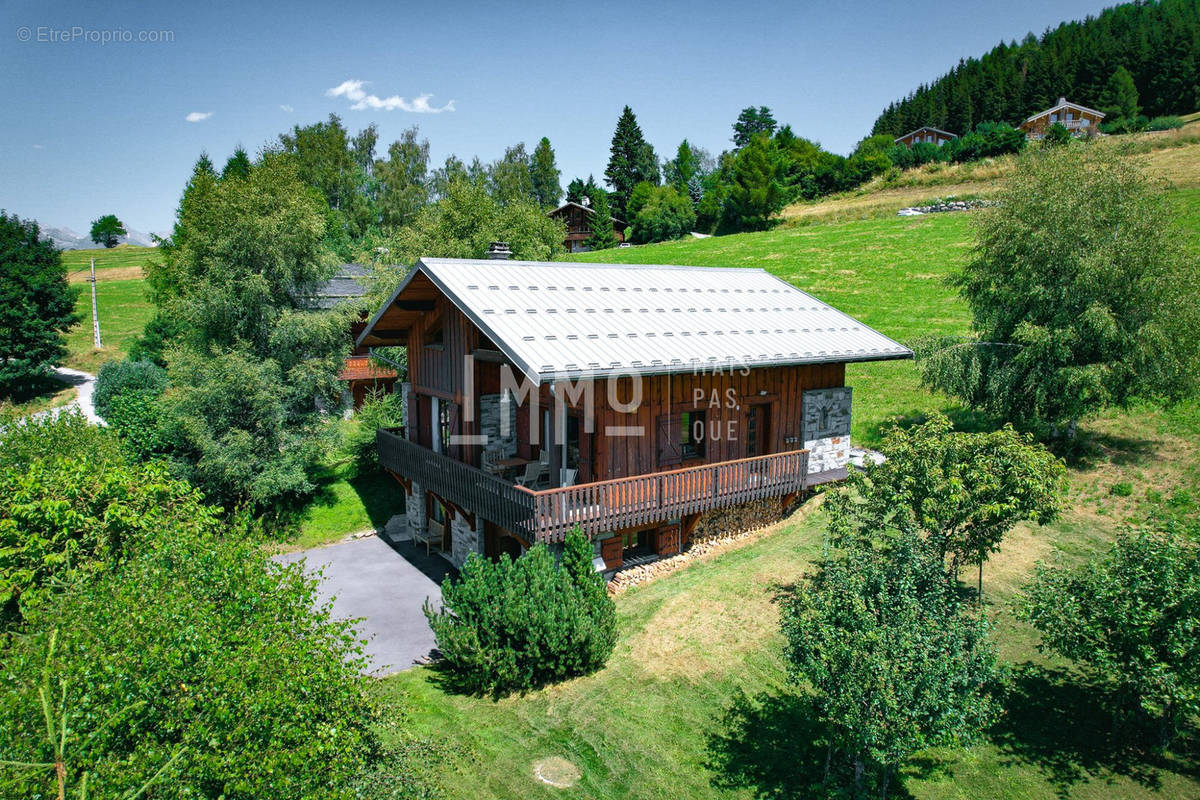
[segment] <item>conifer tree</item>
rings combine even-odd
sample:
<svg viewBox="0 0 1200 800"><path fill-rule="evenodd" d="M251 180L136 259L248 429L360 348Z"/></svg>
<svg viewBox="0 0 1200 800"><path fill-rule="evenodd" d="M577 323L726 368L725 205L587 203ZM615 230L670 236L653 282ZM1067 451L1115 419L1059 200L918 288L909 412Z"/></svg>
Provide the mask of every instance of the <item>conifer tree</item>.
<svg viewBox="0 0 1200 800"><path fill-rule="evenodd" d="M562 190L560 182L560 171L557 167L554 151L548 138L544 136L536 146L531 158L530 172L533 185L533 192L538 204L545 208L552 208L558 205L559 199L562 195Z"/></svg>

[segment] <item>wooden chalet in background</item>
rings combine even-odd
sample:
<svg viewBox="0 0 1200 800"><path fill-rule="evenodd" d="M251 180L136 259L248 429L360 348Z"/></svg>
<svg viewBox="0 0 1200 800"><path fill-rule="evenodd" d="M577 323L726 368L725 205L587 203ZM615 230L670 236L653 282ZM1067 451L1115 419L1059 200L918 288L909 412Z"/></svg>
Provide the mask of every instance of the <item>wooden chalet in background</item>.
<svg viewBox="0 0 1200 800"><path fill-rule="evenodd" d="M1037 140L1043 138L1048 128L1055 124L1061 124L1075 136L1092 135L1098 133L1098 125L1106 115L1102 112L1067 101L1064 97L1060 97L1054 106L1031 116L1021 123L1020 129L1025 132L1028 139Z"/></svg>
<svg viewBox="0 0 1200 800"><path fill-rule="evenodd" d="M933 127L925 126L910 132L894 140L894 144L901 144L911 149L916 143L925 142L940 146L949 140L959 138L956 134L941 130Z"/></svg>
<svg viewBox="0 0 1200 800"><path fill-rule="evenodd" d="M910 357L910 350L762 270L425 258L421 260L359 336L358 346L404 345L408 351L409 380L403 385L405 428L378 431L380 462L404 487L410 529L417 540L433 540L458 565L473 551L490 557L519 552L537 542L558 543L576 525L595 541L598 568L607 571L680 551L703 516L717 510L764 502L777 511L811 486L845 477L849 455L851 389L844 384L846 363Z"/></svg>
<svg viewBox="0 0 1200 800"><path fill-rule="evenodd" d="M355 409L361 408L369 391L376 390L392 393L399 376L397 372L371 356L369 349L356 344L351 354L345 361L337 379L346 383L347 399ZM342 264L332 277L304 302L305 307L316 310L329 310L345 304L359 301L367 294L363 282L369 275L369 270L361 264ZM367 316L366 311L350 325L349 333L352 340L357 340L366 325Z"/></svg>
<svg viewBox="0 0 1200 800"><path fill-rule="evenodd" d="M569 201L559 207L547 213L552 218L562 221L566 227L566 236L564 240L564 246L568 252L587 252L586 242L592 235L591 219L595 212L590 207ZM614 217L613 222L613 230L620 242L625 242L625 232L628 227L627 223Z"/></svg>

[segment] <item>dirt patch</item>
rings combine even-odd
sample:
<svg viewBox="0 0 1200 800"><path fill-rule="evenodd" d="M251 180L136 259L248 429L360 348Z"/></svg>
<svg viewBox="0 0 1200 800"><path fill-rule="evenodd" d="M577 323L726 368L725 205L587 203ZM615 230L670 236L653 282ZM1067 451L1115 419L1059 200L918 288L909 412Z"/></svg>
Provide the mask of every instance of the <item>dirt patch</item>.
<svg viewBox="0 0 1200 800"><path fill-rule="evenodd" d="M96 269L97 282L128 280L139 280L144 278L144 270L139 266L131 266L127 267L112 267ZM90 281L89 269L70 273L69 283L86 283Z"/></svg>
<svg viewBox="0 0 1200 800"><path fill-rule="evenodd" d="M556 788L569 788L574 786L581 777L581 772L578 767L566 759L557 756L553 756L536 761L533 765L533 770L535 778L543 783Z"/></svg>

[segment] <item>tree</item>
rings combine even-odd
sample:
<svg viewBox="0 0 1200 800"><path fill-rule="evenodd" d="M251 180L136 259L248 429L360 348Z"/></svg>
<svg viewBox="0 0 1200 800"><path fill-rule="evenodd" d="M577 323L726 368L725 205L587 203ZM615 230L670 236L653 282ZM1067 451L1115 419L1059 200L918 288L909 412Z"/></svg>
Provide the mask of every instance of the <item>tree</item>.
<svg viewBox="0 0 1200 800"><path fill-rule="evenodd" d="M530 170L533 187L533 193L539 205L545 208L553 208L557 206L562 195L562 189L560 183L560 172L556 165L555 154L547 137L543 137L535 148L531 158Z"/></svg>
<svg viewBox="0 0 1200 800"><path fill-rule="evenodd" d="M679 238L687 235L693 228L696 218L690 198L686 194L682 194L673 186L654 187L647 184L638 184L649 187L648 195L639 206L632 222L633 228L631 238L638 243L660 242Z"/></svg>
<svg viewBox="0 0 1200 800"><path fill-rule="evenodd" d="M944 339L921 342L923 382L957 396L970 405L1044 434L1073 436L1079 420L1108 406L1125 406L1134 396L1175 398L1187 395L1197 383L1195 364L1200 360L1199 265L1180 251L1173 217L1162 191L1129 162L1103 148L1054 148L1027 156L999 194L997 206L977 214L974 254L955 280L973 313L972 336L965 341Z"/></svg>
<svg viewBox="0 0 1200 800"><path fill-rule="evenodd" d="M530 158L526 152L524 142L505 149L504 157L490 165L489 173L489 184L492 196L502 205L515 202L537 202L533 177L530 166Z"/></svg>
<svg viewBox="0 0 1200 800"><path fill-rule="evenodd" d="M781 613L787 663L792 678L813 692L819 719L827 728L826 784L835 778L851 784L856 797L864 794L871 770L880 795L885 798L896 771L920 749L969 742L996 717L991 688L997 677L995 648L989 642L987 621L962 604L940 561L913 531L896 532L886 547L863 536L842 537L838 531L847 524L834 503L828 545L815 573L782 596Z"/></svg>
<svg viewBox="0 0 1200 800"><path fill-rule="evenodd" d="M591 208L593 212L588 220L591 231L590 237L585 241L585 245L591 250L601 250L615 247L620 243L614 230L612 213L610 212L608 194L601 190L593 200Z"/></svg>
<svg viewBox="0 0 1200 800"><path fill-rule="evenodd" d="M1009 427L989 433L955 433L948 419L938 413L926 423L909 429L894 427L886 435L881 451L887 459L850 475L859 499L853 510L867 531L892 524L896 514L906 515L911 526L922 533L932 550L943 561L950 555L949 575L957 575L961 566L971 562L979 566L979 590L981 594L983 561L999 549L1004 537L1021 521L1045 524L1057 518L1066 489L1064 464L1043 447Z"/></svg>
<svg viewBox="0 0 1200 800"><path fill-rule="evenodd" d="M593 202L598 195L605 192L595 181L593 176L589 175L586 182L578 178L574 178L569 185L566 194L566 201L584 205L585 198L589 204Z"/></svg>
<svg viewBox="0 0 1200 800"><path fill-rule="evenodd" d="M326 219L318 197L300 181L292 157L267 153L245 179L215 180L199 170L186 190L172 235L162 246L161 261L148 271L159 311L185 323L167 359L171 389L163 399L163 428L177 472L188 476L211 499L231 507L246 503L258 510L279 508L312 488L310 477L319 457L317 398L334 407L341 395L337 377L347 347L347 321L340 312L307 312L304 301L332 271L323 243Z"/></svg>
<svg viewBox="0 0 1200 800"><path fill-rule="evenodd" d="M321 193L332 212L329 235L337 241L360 236L371 223L373 214L367 198L361 190L363 185L363 171L358 162L362 154L337 115L330 114L328 121L316 123L305 127L295 126L292 131L280 135L277 150L290 156L301 180Z"/></svg>
<svg viewBox="0 0 1200 800"><path fill-rule="evenodd" d="M771 140L764 134L759 134L732 156L729 167L729 179L728 195L724 205L723 229L727 231L754 231L765 230L771 226L773 216L782 209L786 202L786 195L778 179L778 168Z"/></svg>
<svg viewBox="0 0 1200 800"><path fill-rule="evenodd" d="M65 356L64 334L79 320L75 312L75 297L69 286L59 252L50 239L41 237L37 224L0 211L0 332L0 396L9 397L33 392L58 361Z"/></svg>
<svg viewBox="0 0 1200 800"><path fill-rule="evenodd" d="M376 161L374 175L379 185L379 211L381 224L391 226L400 226L411 223L417 214L426 204L428 197L427 176L430 146L428 140L418 140L419 129L414 125L403 132L400 139L392 143L388 149L388 160Z"/></svg>
<svg viewBox="0 0 1200 800"><path fill-rule="evenodd" d="M227 161L222 171L221 175L222 179L233 177L240 178L245 178L249 175L252 165L248 155L244 149L239 146Z"/></svg>
<svg viewBox="0 0 1200 800"><path fill-rule="evenodd" d="M1145 719L1157 720L1163 744L1176 737L1180 724L1200 712L1200 632L1195 621L1200 618L1200 553L1194 543L1177 534L1139 531L1122 533L1106 555L1074 570L1039 565L1035 579L1026 589L1021 613L1042 633L1042 647L1084 664L1095 677L1115 685L1118 718L1133 709Z"/></svg>
<svg viewBox="0 0 1200 800"><path fill-rule="evenodd" d="M1110 78L1101 97L1100 109L1111 120L1121 119L1135 120L1139 114L1139 98L1137 89L1132 76L1128 70L1123 65L1117 67Z"/></svg>
<svg viewBox="0 0 1200 800"><path fill-rule="evenodd" d="M625 106L619 119L611 142L610 157L605 173L606 181L613 191L609 199L611 212L624 220L626 213L626 205L635 186L642 181L648 181L656 185L660 179L657 161L652 149L645 140L636 118L630 107Z"/></svg>
<svg viewBox="0 0 1200 800"><path fill-rule="evenodd" d="M768 107L760 106L759 108L747 107L741 111L733 126L734 133L732 139L735 150L745 147L756 135L765 134L768 138L774 135L777 123Z"/></svg>
<svg viewBox="0 0 1200 800"><path fill-rule="evenodd" d="M90 236L92 241L107 248L115 247L119 243L119 239L127 235L127 231L124 225L115 215L109 214L96 219L92 223Z"/></svg>
<svg viewBox="0 0 1200 800"><path fill-rule="evenodd" d="M462 691L496 697L518 691L525 691L601 669L615 644L615 606L602 577L592 568L593 546L581 532L568 532L559 563L546 544L537 544L514 562L506 553L495 562L470 554L457 580L449 579L443 583L441 608L436 610L426 603L425 610L443 658L440 667Z"/></svg>

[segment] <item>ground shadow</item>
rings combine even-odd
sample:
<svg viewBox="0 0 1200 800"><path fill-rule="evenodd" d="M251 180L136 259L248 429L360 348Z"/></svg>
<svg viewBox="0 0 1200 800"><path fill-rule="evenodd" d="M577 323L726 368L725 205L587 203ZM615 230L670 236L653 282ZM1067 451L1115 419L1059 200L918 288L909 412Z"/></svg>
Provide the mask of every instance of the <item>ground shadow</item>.
<svg viewBox="0 0 1200 800"><path fill-rule="evenodd" d="M382 471L354 476L347 481L358 497L369 517L372 526L378 531L383 529L392 517L405 512L406 492L398 482Z"/></svg>
<svg viewBox="0 0 1200 800"><path fill-rule="evenodd" d="M1128 437L1084 428L1079 430L1075 438L1069 441L1064 439L1054 440L1047 443L1051 450L1073 468L1088 468L1103 462L1119 465L1145 466L1156 460L1157 448L1154 443L1139 437Z"/></svg>
<svg viewBox="0 0 1200 800"><path fill-rule="evenodd" d="M1033 765L1043 773L1061 798L1069 795L1072 787L1097 775L1109 774L1123 776L1151 789L1159 788L1161 771L1169 771L1194 776L1198 775L1194 738L1184 739L1194 743L1171 754L1158 751L1153 745L1154 734L1127 724L1115 729L1110 709L1115 705L1111 688L1091 682L1068 670L1044 668L1027 662L1016 668L1006 704L1006 712L989 736L999 749L1006 764L1023 763Z"/></svg>
<svg viewBox="0 0 1200 800"><path fill-rule="evenodd" d="M712 782L717 788L733 790L749 789L760 800L783 800L843 797L853 780L836 758L829 783L825 785L826 731L819 721L811 697L798 694L772 695L763 692L752 696L740 692L722 715L715 730L707 735L707 767L714 775ZM941 761L917 758L905 768L904 774L927 777L944 768ZM911 797L900 779L893 779L888 796L899 798Z"/></svg>
<svg viewBox="0 0 1200 800"><path fill-rule="evenodd" d="M955 431L971 433L979 433L995 431L1003 427L1003 421L981 411L956 406L937 409L950 420ZM921 425L928 421L932 411L912 409L906 412L894 414L885 419L873 423L869 429L872 440L881 441L891 429L898 427L905 430Z"/></svg>
<svg viewBox="0 0 1200 800"><path fill-rule="evenodd" d="M399 556L407 561L427 577L440 586L446 577L457 575L457 570L448 560L435 550L427 550L424 544L418 544L409 537L406 530L400 534L389 534L385 529L377 534L378 538L385 543Z"/></svg>

